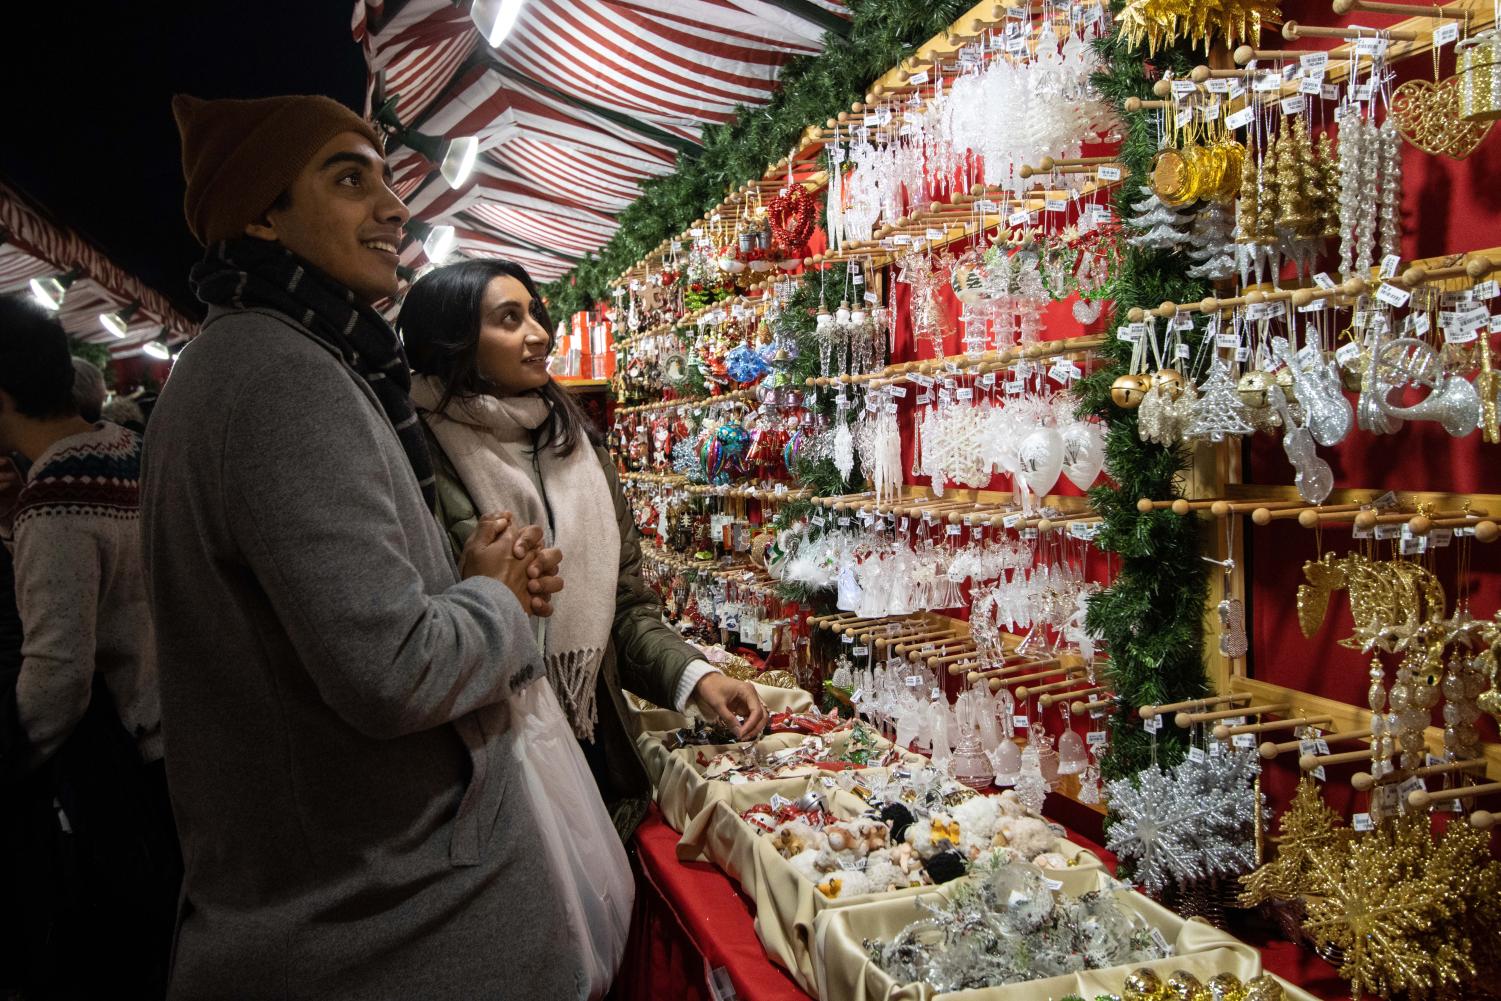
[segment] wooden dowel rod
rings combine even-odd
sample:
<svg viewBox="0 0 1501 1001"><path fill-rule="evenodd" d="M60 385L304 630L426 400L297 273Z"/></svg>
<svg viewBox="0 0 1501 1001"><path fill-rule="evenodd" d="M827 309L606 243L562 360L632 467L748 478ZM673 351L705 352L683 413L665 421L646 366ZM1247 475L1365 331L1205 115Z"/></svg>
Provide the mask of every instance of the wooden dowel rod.
<svg viewBox="0 0 1501 1001"><path fill-rule="evenodd" d="M1416 808L1424 808L1436 802L1442 802L1501 792L1501 782L1491 782L1453 789L1430 792L1416 789L1408 795L1408 804Z"/></svg>
<svg viewBox="0 0 1501 1001"><path fill-rule="evenodd" d="M1323 506L1302 504L1272 509L1267 505L1252 511L1252 522L1259 526L1264 526L1278 520L1296 519L1305 511L1324 513L1343 512L1353 512L1361 510L1362 504L1329 505Z"/></svg>
<svg viewBox="0 0 1501 1001"><path fill-rule="evenodd" d="M958 649L962 649L963 654L972 653L976 647L975 641L971 637L962 635L957 635L953 637L942 639L931 647L921 646L910 650L906 656L910 663L927 663L934 659L935 655Z"/></svg>
<svg viewBox="0 0 1501 1001"><path fill-rule="evenodd" d="M1496 823L1496 815L1489 811L1483 810L1478 810L1471 814L1469 820L1470 824L1477 829L1482 830L1488 830Z"/></svg>
<svg viewBox="0 0 1501 1001"><path fill-rule="evenodd" d="M1017 699L1024 699L1059 691L1077 684L1081 677L1086 676L1081 674L1069 677L1062 680L1037 686L1025 686L1017 689L1016 695Z"/></svg>
<svg viewBox="0 0 1501 1001"><path fill-rule="evenodd" d="M1030 681L1034 681L1056 676L1067 672L1071 674L1077 673L1082 674L1082 669L1076 668L1065 668L1060 665L1046 669L1017 676L1002 676L992 672L982 672L981 676L998 682L1004 687L1014 687Z"/></svg>
<svg viewBox="0 0 1501 1001"><path fill-rule="evenodd" d="M1124 105L1126 112L1132 112L1149 109L1166 109L1172 106L1172 102L1168 100L1146 100L1133 96L1126 99Z"/></svg>
<svg viewBox="0 0 1501 1001"><path fill-rule="evenodd" d="M1209 712L1179 712L1175 717L1175 724L1181 728L1187 728L1199 723L1208 722L1240 715L1248 715L1284 712L1290 708L1290 704L1285 702L1249 706Z"/></svg>
<svg viewBox="0 0 1501 1001"><path fill-rule="evenodd" d="M1393 14L1406 17L1424 17L1446 19L1465 19L1468 13L1463 9L1454 9L1431 5L1416 5L1386 2L1379 0L1333 0L1332 7L1335 14L1342 16L1354 11L1389 14Z"/></svg>
<svg viewBox="0 0 1501 1001"><path fill-rule="evenodd" d="M1258 509L1265 509L1271 511L1292 507L1303 507L1305 502L1288 500L1280 501L1268 501L1251 500L1247 501L1217 501L1211 507L1211 513L1217 517L1223 517L1233 514L1242 514L1253 513Z"/></svg>
<svg viewBox="0 0 1501 1001"><path fill-rule="evenodd" d="M1370 749L1356 751L1335 753L1325 755L1315 754L1304 754L1299 757L1299 766L1302 771L1310 771L1322 765L1338 765L1370 759L1372 753Z"/></svg>
<svg viewBox="0 0 1501 1001"><path fill-rule="evenodd" d="M1115 704L1114 698L1109 699L1086 702L1076 702L1071 705L1071 711L1076 714L1082 713L1091 712L1097 709L1105 709L1112 708Z"/></svg>
<svg viewBox="0 0 1501 1001"><path fill-rule="evenodd" d="M1146 720L1158 715L1193 708L1205 708L1209 706L1226 704L1234 702L1251 700L1252 696L1245 693L1231 693L1226 695L1212 696L1161 705L1150 705L1139 707L1138 714L1142 720Z"/></svg>
<svg viewBox="0 0 1501 1001"><path fill-rule="evenodd" d="M1045 695L1039 700L1039 704L1045 708L1057 703L1066 701L1070 699L1083 697L1098 694L1109 690L1104 686L1097 685L1082 689Z"/></svg>
<svg viewBox="0 0 1501 1001"><path fill-rule="evenodd" d="M1267 742L1260 745L1259 752L1262 757L1269 760L1289 751L1300 750L1302 740L1294 740L1279 743ZM1308 739L1322 739L1327 744L1365 739L1369 739L1372 734L1370 728L1326 735L1320 738L1304 738Z"/></svg>
<svg viewBox="0 0 1501 1001"><path fill-rule="evenodd" d="M1244 66L1253 61L1266 61L1295 60L1313 50L1271 49L1256 49L1248 45L1241 45L1233 52L1233 59L1239 65ZM1359 53L1361 58L1371 59L1370 53ZM1345 59L1349 56L1340 56L1339 59Z"/></svg>
<svg viewBox="0 0 1501 1001"><path fill-rule="evenodd" d="M1045 658L1041 659L1017 661L987 672L985 677L1003 677L1041 669L1047 667L1061 666L1062 662L1061 658Z"/></svg>
<svg viewBox="0 0 1501 1001"><path fill-rule="evenodd" d="M1307 725L1312 726L1330 723L1333 718L1326 716L1313 716L1286 719L1277 721L1230 726L1221 723L1214 727L1213 734L1217 739L1225 740L1237 735L1263 733Z"/></svg>
<svg viewBox="0 0 1501 1001"><path fill-rule="evenodd" d="M1408 771L1400 769L1383 775L1380 779L1376 779L1368 772L1359 772L1351 777L1351 784L1357 791L1367 791L1375 786L1400 783L1411 777L1425 777L1459 771L1479 770L1483 772L1487 764L1486 759L1481 758L1449 762L1445 762Z"/></svg>
<svg viewBox="0 0 1501 1001"><path fill-rule="evenodd" d="M1113 164L1118 162L1119 157L1105 156L1060 158L1048 157L1043 157L1039 164L1041 170L1050 170L1056 167L1077 166L1095 166L1105 164Z"/></svg>
<svg viewBox="0 0 1501 1001"><path fill-rule="evenodd" d="M883 643L881 639L877 639L877 645L889 647L893 647L895 652L899 656L905 656L906 652L938 639L954 635L952 629L936 629L926 632L894 636Z"/></svg>
<svg viewBox="0 0 1501 1001"><path fill-rule="evenodd" d="M1289 20L1283 25L1282 34L1283 38L1289 41L1296 41L1305 38L1334 38L1352 40L1364 38L1384 37L1391 41L1408 42L1417 42L1420 33L1411 30L1391 29L1376 32L1369 29L1342 28L1338 27L1301 25L1296 21Z"/></svg>

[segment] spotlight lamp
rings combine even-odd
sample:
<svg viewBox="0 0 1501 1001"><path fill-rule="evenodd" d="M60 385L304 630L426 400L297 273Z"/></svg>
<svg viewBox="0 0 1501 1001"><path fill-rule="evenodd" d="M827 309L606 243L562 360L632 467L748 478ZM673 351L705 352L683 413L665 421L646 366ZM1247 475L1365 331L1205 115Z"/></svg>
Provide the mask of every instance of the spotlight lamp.
<svg viewBox="0 0 1501 1001"><path fill-rule="evenodd" d="M473 0L470 10L470 17L490 47L498 48L513 28L526 0Z"/></svg>
<svg viewBox="0 0 1501 1001"><path fill-rule="evenodd" d="M54 312L60 310L67 291L84 273L82 268L75 266L66 272L45 277L32 279L29 284L31 293L36 301L45 308Z"/></svg>
<svg viewBox="0 0 1501 1001"><path fill-rule="evenodd" d="M140 306L139 301L133 301L121 309L99 313L99 320L104 329L115 337L122 339L127 336L129 322L139 312Z"/></svg>
<svg viewBox="0 0 1501 1001"><path fill-rule="evenodd" d="M396 142L414 149L439 166L439 172L451 188L457 189L463 186L469 178L477 161L479 141L477 136L465 136L448 139L427 134L402 124L394 111L399 95L388 100L377 113L376 118Z"/></svg>

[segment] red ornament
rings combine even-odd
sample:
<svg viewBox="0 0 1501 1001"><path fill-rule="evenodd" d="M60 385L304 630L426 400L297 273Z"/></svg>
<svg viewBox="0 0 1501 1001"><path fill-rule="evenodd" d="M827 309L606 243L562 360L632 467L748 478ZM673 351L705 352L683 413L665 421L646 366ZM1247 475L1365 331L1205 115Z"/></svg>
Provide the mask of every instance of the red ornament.
<svg viewBox="0 0 1501 1001"><path fill-rule="evenodd" d="M792 184L777 193L766 204L767 218L775 241L793 255L801 257L813 232L816 216L816 202L801 184Z"/></svg>

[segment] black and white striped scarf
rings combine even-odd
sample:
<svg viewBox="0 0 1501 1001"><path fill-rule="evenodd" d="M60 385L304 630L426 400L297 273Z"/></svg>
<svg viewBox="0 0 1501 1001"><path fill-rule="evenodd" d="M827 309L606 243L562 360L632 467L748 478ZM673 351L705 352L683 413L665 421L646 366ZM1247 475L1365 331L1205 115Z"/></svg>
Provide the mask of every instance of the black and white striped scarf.
<svg viewBox="0 0 1501 1001"><path fill-rule="evenodd" d="M348 363L369 385L398 436L428 507L435 506L435 488L431 457L410 397L411 377L408 362L398 336L386 320L370 306L358 301L355 294L277 243L242 236L209 246L205 259L193 267L189 281L197 297L206 304L244 308L260 307L276 310L298 322L318 342Z"/></svg>

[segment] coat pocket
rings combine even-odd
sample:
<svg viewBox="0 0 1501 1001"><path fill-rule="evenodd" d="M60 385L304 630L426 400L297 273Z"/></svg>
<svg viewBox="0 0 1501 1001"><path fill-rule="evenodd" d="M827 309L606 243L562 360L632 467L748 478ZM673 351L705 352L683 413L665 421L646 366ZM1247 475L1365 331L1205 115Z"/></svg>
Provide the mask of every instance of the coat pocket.
<svg viewBox="0 0 1501 1001"><path fill-rule="evenodd" d="M481 709L458 720L454 725L469 754L471 765L471 775L454 817L449 860L453 866L470 866L480 864L482 846L488 843L499 814L514 762L506 747L506 735L510 726L510 705L508 700Z"/></svg>

